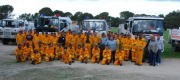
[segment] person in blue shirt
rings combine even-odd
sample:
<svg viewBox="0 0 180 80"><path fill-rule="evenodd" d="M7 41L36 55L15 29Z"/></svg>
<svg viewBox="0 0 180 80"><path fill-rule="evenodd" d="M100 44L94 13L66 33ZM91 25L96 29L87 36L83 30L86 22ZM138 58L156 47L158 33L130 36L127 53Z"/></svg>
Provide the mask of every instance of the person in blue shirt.
<svg viewBox="0 0 180 80"><path fill-rule="evenodd" d="M113 39L115 38L112 36L110 36L110 40L107 41L106 44L111 50L112 51L111 54L111 62L112 60L114 64L115 58L115 53L117 45L117 41Z"/></svg>
<svg viewBox="0 0 180 80"><path fill-rule="evenodd" d="M160 39L160 35L157 36L157 41L156 41L158 45L158 51L156 55L156 60L158 66L161 62L161 52L163 51L164 47L164 45L163 40Z"/></svg>

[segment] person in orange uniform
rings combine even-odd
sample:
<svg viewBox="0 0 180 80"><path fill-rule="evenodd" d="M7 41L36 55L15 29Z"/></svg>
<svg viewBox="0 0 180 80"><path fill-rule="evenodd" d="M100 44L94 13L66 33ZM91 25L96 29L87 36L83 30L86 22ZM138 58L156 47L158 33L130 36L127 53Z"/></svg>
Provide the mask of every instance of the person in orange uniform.
<svg viewBox="0 0 180 80"><path fill-rule="evenodd" d="M33 45L34 47L38 45L38 42L40 42L39 32L34 33L35 35L33 37Z"/></svg>
<svg viewBox="0 0 180 80"><path fill-rule="evenodd" d="M51 38L49 39L52 40L53 46L54 48L58 46L58 38L60 38L56 36L56 33L53 33Z"/></svg>
<svg viewBox="0 0 180 80"><path fill-rule="evenodd" d="M80 35L80 39L82 43L82 45L81 46L86 43L86 34L85 34L81 31Z"/></svg>
<svg viewBox="0 0 180 80"><path fill-rule="evenodd" d="M35 46L34 50L36 50L40 53L42 57L45 56L44 49L44 47L43 47L41 42L38 42L38 45Z"/></svg>
<svg viewBox="0 0 180 80"><path fill-rule="evenodd" d="M54 48L52 47L52 43L50 43L49 45L48 43L48 48L45 49L45 61L48 62L53 60L54 58Z"/></svg>
<svg viewBox="0 0 180 80"><path fill-rule="evenodd" d="M62 54L64 54L64 49L62 45L63 44L58 44L58 47L56 48L55 55L55 59L59 59L57 60L62 59Z"/></svg>
<svg viewBox="0 0 180 80"><path fill-rule="evenodd" d="M118 47L120 48L117 50L116 49L115 60L114 65L118 65L122 66L122 63L124 59L124 50L123 52L122 47Z"/></svg>
<svg viewBox="0 0 180 80"><path fill-rule="evenodd" d="M129 60L130 51L132 42L131 36L129 35L128 34L126 40L124 40L124 46L125 58L123 59L128 60Z"/></svg>
<svg viewBox="0 0 180 80"><path fill-rule="evenodd" d="M45 39L45 33L43 32L39 34L40 42L44 43L43 42L44 37Z"/></svg>
<svg viewBox="0 0 180 80"><path fill-rule="evenodd" d="M83 44L82 40L81 42L82 38L81 40L81 34L77 34L76 36L77 40L77 48L80 44L81 47Z"/></svg>
<svg viewBox="0 0 180 80"><path fill-rule="evenodd" d="M83 62L87 64L88 62L89 57L90 57L88 49L84 46L82 48L82 53L80 53L80 56L78 60L82 62L83 64Z"/></svg>
<svg viewBox="0 0 180 80"><path fill-rule="evenodd" d="M23 45L24 44L24 40L25 34L24 36L22 31L18 31L20 32L17 34L16 40L17 46L19 44Z"/></svg>
<svg viewBox="0 0 180 80"><path fill-rule="evenodd" d="M85 48L87 48L90 56L91 58L91 49L92 45L90 41L90 37L89 34L86 34L86 37Z"/></svg>
<svg viewBox="0 0 180 80"><path fill-rule="evenodd" d="M15 49L16 61L18 62L22 61L23 63L25 60L25 56L24 58L23 51L21 45L22 44L18 44L17 48Z"/></svg>
<svg viewBox="0 0 180 80"><path fill-rule="evenodd" d="M145 49L146 44L145 40L142 38L142 34L141 36L140 34L139 39L137 43L137 51L136 64L140 66L142 65L142 61L144 52L144 47Z"/></svg>
<svg viewBox="0 0 180 80"><path fill-rule="evenodd" d="M29 57L33 51L32 47L28 44L30 43L25 43L25 45L23 49L23 54L26 60L30 59L29 58Z"/></svg>
<svg viewBox="0 0 180 80"><path fill-rule="evenodd" d="M71 41L72 47L74 47L76 50L77 46L77 37L74 31L72 33L72 37Z"/></svg>
<svg viewBox="0 0 180 80"><path fill-rule="evenodd" d="M109 65L111 60L111 51L108 46L107 44L105 48L103 51L103 58L101 64L104 65L106 64Z"/></svg>
<svg viewBox="0 0 180 80"><path fill-rule="evenodd" d="M33 39L32 31L30 31L29 31L27 36L26 34L26 43L30 43L29 44L32 48L32 45L33 41L32 43Z"/></svg>
<svg viewBox="0 0 180 80"><path fill-rule="evenodd" d="M72 45L71 43L67 49L67 54L69 54L69 58L73 59L72 60L73 63L75 61L73 61L75 58L75 49Z"/></svg>
<svg viewBox="0 0 180 80"><path fill-rule="evenodd" d="M46 31L45 35L46 36L42 38L42 43L43 41L44 48L47 48L50 40L48 33Z"/></svg>
<svg viewBox="0 0 180 80"><path fill-rule="evenodd" d="M31 56L31 60L33 65L41 63L42 58L40 53L36 50L35 49Z"/></svg>
<svg viewBox="0 0 180 80"><path fill-rule="evenodd" d="M96 46L94 45L100 43L100 38L95 31L94 34L92 38L93 39L92 42L93 40L92 44L94 48Z"/></svg>
<svg viewBox="0 0 180 80"><path fill-rule="evenodd" d="M97 63L95 62L99 63L100 59L100 49L96 43L95 48L92 49L92 60L91 58L92 63Z"/></svg>
<svg viewBox="0 0 180 80"><path fill-rule="evenodd" d="M76 48L75 58L76 56L77 60L82 52L82 49L80 44L79 43L77 50Z"/></svg>
<svg viewBox="0 0 180 80"><path fill-rule="evenodd" d="M66 32L66 42L65 46L68 47L70 44L72 39L72 35L70 30L67 34Z"/></svg>
<svg viewBox="0 0 180 80"><path fill-rule="evenodd" d="M137 52L136 48L137 49L138 36L135 36L135 39L132 40L132 46L131 50L132 56L132 62L134 62L136 58Z"/></svg>

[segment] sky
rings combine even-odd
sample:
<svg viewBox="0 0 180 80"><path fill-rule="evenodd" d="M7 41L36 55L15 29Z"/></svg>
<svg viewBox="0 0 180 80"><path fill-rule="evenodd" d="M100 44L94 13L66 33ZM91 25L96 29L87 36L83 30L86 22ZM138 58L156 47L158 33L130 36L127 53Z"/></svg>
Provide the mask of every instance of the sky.
<svg viewBox="0 0 180 80"><path fill-rule="evenodd" d="M44 7L50 7L53 11L56 10L60 10L64 12L70 12L73 14L75 14L75 12L80 11L84 13L87 12L93 14L93 16L97 15L102 12L109 12L109 15L115 17L120 17L119 13L123 11L130 11L136 14L143 14L156 15L163 14L165 15L172 11L180 10L180 0L0 0L0 5L12 5L14 8L13 14L15 14L17 18L17 16L24 13L29 13L33 14L36 12L37 12Z"/></svg>

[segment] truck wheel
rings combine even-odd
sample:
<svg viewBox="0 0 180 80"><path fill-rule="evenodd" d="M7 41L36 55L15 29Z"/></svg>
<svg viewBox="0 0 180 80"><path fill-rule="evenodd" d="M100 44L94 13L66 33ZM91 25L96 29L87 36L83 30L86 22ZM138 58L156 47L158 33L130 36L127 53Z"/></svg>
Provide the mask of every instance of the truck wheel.
<svg viewBox="0 0 180 80"><path fill-rule="evenodd" d="M2 43L5 45L7 45L9 42L9 40L7 39L2 39Z"/></svg>
<svg viewBox="0 0 180 80"><path fill-rule="evenodd" d="M171 46L173 47L173 51L178 51L179 49L179 47L174 45L175 46Z"/></svg>

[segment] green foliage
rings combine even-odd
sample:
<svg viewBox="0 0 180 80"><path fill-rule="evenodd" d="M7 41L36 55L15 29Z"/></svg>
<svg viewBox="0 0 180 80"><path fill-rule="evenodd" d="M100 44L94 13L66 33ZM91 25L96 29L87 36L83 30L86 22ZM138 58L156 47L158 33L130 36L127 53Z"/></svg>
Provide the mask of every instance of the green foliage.
<svg viewBox="0 0 180 80"><path fill-rule="evenodd" d="M173 51L173 50L170 44L168 44L168 33L170 32L166 31L165 31L164 35L165 43L165 49L163 53L162 52L162 57L165 58L180 58L180 53L178 52Z"/></svg>
<svg viewBox="0 0 180 80"><path fill-rule="evenodd" d="M64 16L70 17L71 18L73 16L72 13L68 12L66 12L65 11Z"/></svg>
<svg viewBox="0 0 180 80"><path fill-rule="evenodd" d="M180 25L180 11L179 10L178 11L174 11L170 12L167 16L166 14L165 20L167 29L168 28L178 28Z"/></svg>
<svg viewBox="0 0 180 80"><path fill-rule="evenodd" d="M126 20L127 19L130 17L133 17L134 15L134 13L129 11L124 11L120 13L121 18Z"/></svg>
<svg viewBox="0 0 180 80"><path fill-rule="evenodd" d="M55 10L53 13L53 16L55 14L59 14L61 16L65 16L64 12L59 10Z"/></svg>
<svg viewBox="0 0 180 80"><path fill-rule="evenodd" d="M45 14L47 16L52 16L53 15L53 11L48 7L46 7L42 8L40 11L39 9L39 14Z"/></svg>
<svg viewBox="0 0 180 80"><path fill-rule="evenodd" d="M3 19L8 18L8 17L12 12L14 10L13 6L9 5L4 5L0 6L0 19Z"/></svg>
<svg viewBox="0 0 180 80"><path fill-rule="evenodd" d="M33 15L29 13L25 13L23 14L22 14L18 17L21 19L25 19L29 21L33 19Z"/></svg>

